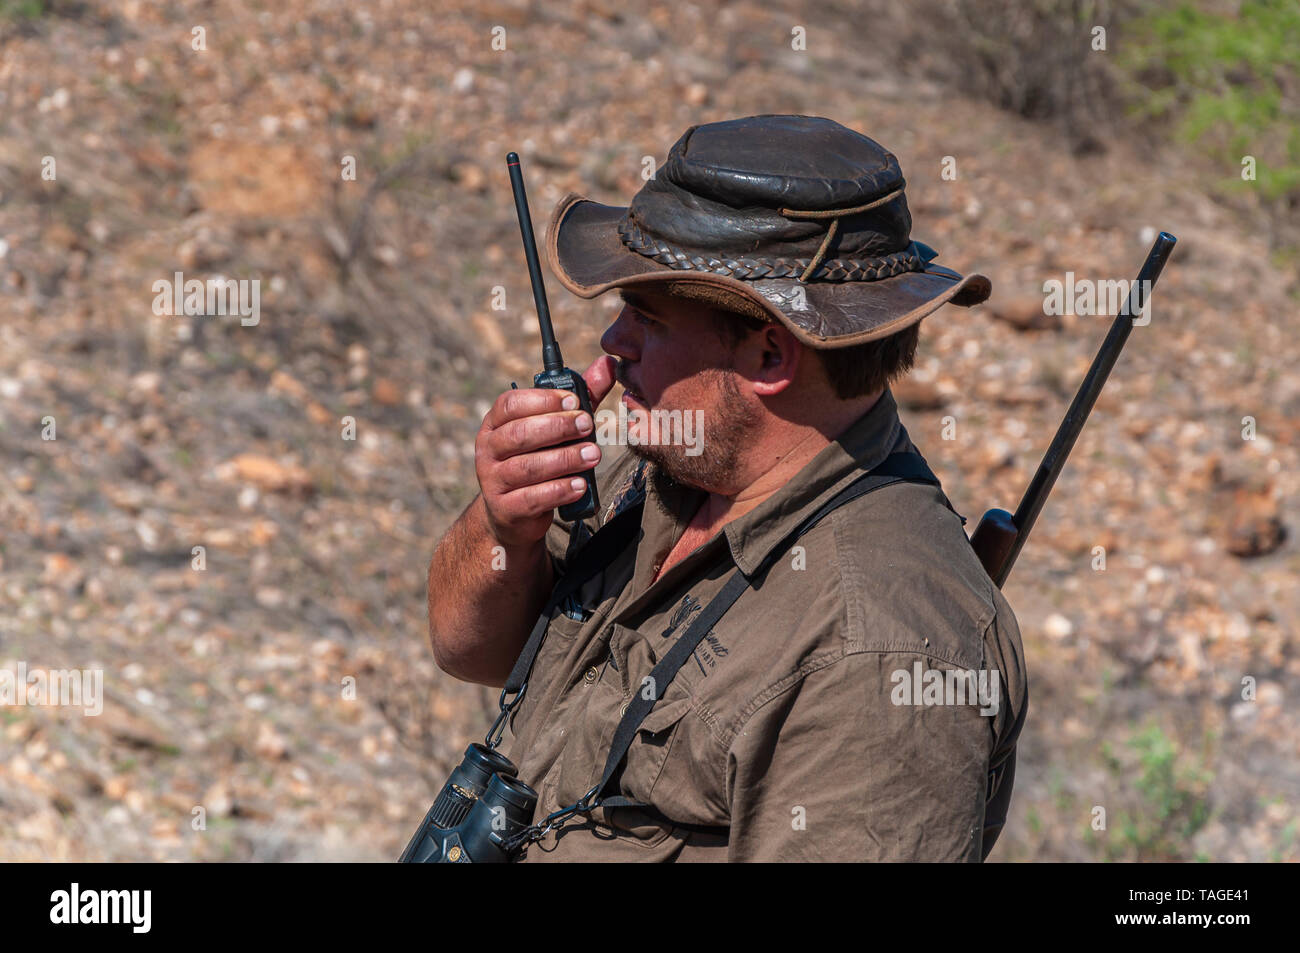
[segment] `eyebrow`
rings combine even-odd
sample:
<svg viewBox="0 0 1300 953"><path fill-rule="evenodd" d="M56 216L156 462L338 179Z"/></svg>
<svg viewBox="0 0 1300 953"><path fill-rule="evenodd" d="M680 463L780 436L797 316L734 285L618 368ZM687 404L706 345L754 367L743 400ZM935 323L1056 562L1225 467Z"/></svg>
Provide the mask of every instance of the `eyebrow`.
<svg viewBox="0 0 1300 953"><path fill-rule="evenodd" d="M655 315L656 311L645 298L633 292L621 288L617 291L624 303L637 310L650 315Z"/></svg>

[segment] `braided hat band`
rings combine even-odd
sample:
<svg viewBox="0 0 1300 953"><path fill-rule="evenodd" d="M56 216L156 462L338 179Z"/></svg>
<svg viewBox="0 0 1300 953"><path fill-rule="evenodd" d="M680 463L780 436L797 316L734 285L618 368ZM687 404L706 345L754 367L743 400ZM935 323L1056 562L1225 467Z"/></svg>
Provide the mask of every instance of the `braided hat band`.
<svg viewBox="0 0 1300 953"><path fill-rule="evenodd" d="M804 282L820 264L821 270L816 274L817 280L832 282L876 281L904 273L925 271L928 261L936 256L932 249L913 241L903 250L886 255L867 259L839 259L819 260L826 243L814 258L764 258L744 256L732 257L689 253L648 234L626 214L618 224L618 233L623 243L632 250L670 268L682 270L707 272L744 280L755 280L769 278L795 278Z"/></svg>

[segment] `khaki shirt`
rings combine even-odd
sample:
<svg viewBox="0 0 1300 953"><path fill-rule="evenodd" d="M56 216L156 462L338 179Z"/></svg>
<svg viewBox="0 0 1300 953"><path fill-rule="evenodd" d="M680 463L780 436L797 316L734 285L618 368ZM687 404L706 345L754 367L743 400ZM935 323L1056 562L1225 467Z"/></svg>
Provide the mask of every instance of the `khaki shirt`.
<svg viewBox="0 0 1300 953"><path fill-rule="evenodd" d="M651 805L653 810L613 807L573 820L528 848L524 861L787 861L980 860L988 769L1014 748L1028 703L1022 644L1013 611L978 562L959 520L934 486L896 482L837 508L778 559L759 589L746 590L669 684L636 733L622 772L608 790ZM673 483L625 449L598 478L603 523L645 489L642 536L579 591L585 621L556 612L534 665L524 698L511 717L508 754L540 796L535 820L579 799L599 780L621 712L660 658L739 566L749 574L804 518L891 452L912 448L888 390L874 406L778 491L649 584L705 494ZM563 572L573 524L557 519L546 540L557 570ZM976 698L956 672L985 672L984 705Z"/></svg>

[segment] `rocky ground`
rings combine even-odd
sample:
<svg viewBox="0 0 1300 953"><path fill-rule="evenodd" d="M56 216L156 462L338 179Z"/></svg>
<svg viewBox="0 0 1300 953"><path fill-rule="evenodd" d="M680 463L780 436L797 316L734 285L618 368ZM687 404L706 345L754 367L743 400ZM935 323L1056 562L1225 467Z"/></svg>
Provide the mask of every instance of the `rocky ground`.
<svg viewBox="0 0 1300 953"><path fill-rule="evenodd" d="M489 400L536 369L535 327L502 157L513 148L523 156L538 229L566 191L621 203L640 187L644 155L658 160L690 124L766 111L823 114L870 134L901 157L917 237L939 248L943 263L993 278L993 301L970 312L948 307L925 321L916 374L897 389L907 426L971 526L990 505L1013 509L1108 326L1106 317L1044 316L1041 284L1051 278L1131 279L1158 228L1180 237L1146 326L1136 329L1007 588L1031 664L1031 701L1011 818L993 859L1296 860L1300 781L1297 436L1300 396L1296 258L1268 245L1251 212L1210 198L1217 171L1193 153L1116 141L1103 154L1072 156L1057 128L1026 122L923 81L899 79L848 13L782 11L751 2L647 7L636 17L603 0L560 6L518 3L228 4L51 2L32 20L4 8L0 28L0 667L103 669L104 713L33 706L0 709L0 859L390 860L398 854L459 749L486 729L496 695L438 673L426 645L425 572L434 542L473 495L472 437ZM175 274L261 280L260 321L154 314L154 283ZM551 281L552 310L571 365L594 358L613 303L577 301ZM807 26L808 51L790 49L791 24Z"/></svg>

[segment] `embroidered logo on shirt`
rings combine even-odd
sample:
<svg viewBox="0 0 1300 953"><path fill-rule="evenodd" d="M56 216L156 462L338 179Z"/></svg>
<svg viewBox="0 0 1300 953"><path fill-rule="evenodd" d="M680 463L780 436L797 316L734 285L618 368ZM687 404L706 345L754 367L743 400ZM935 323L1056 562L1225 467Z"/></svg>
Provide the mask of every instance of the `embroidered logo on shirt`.
<svg viewBox="0 0 1300 953"><path fill-rule="evenodd" d="M725 657L728 653L728 649L723 645L717 637L710 632L705 637L704 642L697 646L694 655L702 673L707 677L708 672L705 668L705 664L711 670L716 667L717 658Z"/></svg>
<svg viewBox="0 0 1300 953"><path fill-rule="evenodd" d="M716 667L717 659L728 655L728 648L710 631L705 636L703 642L693 650L692 655L702 674L707 677L708 671ZM684 633L693 618L702 608L701 602L688 593L673 611L669 624L661 634L662 638L667 638L680 630Z"/></svg>
<svg viewBox="0 0 1300 953"><path fill-rule="evenodd" d="M667 628L661 634L664 639L670 636L691 616L702 608L702 604L688 593L674 611Z"/></svg>

